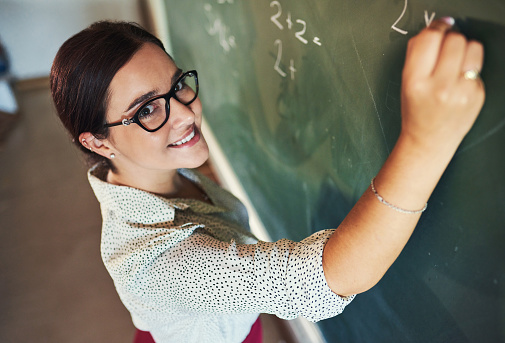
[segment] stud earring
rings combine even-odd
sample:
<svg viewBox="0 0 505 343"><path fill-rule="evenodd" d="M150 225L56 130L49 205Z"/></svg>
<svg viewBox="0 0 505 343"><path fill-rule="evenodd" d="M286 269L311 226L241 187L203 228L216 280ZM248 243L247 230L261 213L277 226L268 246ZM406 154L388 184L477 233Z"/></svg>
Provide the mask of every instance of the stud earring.
<svg viewBox="0 0 505 343"><path fill-rule="evenodd" d="M115 158L115 154L113 153L110 154L110 159L114 159Z"/></svg>

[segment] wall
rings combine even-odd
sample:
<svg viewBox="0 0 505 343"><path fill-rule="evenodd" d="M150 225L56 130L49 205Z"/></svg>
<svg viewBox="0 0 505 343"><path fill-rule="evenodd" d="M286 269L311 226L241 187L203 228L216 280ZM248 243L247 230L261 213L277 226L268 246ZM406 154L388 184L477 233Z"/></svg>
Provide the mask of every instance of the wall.
<svg viewBox="0 0 505 343"><path fill-rule="evenodd" d="M49 74L52 61L58 49L65 40L96 20L107 19L140 21L138 0L74 0L70 1L60 0L0 0L0 40L7 50L10 58L11 66L11 74L18 79L25 79L43 77Z"/></svg>

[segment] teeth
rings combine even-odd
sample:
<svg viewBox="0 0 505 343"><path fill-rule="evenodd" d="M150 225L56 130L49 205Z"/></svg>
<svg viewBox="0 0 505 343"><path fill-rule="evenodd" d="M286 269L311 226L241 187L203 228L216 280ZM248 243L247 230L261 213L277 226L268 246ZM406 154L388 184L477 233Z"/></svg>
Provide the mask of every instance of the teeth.
<svg viewBox="0 0 505 343"><path fill-rule="evenodd" d="M172 145L176 145L177 146L185 143L191 140L195 135L195 131L193 130L187 137L179 141L172 144Z"/></svg>

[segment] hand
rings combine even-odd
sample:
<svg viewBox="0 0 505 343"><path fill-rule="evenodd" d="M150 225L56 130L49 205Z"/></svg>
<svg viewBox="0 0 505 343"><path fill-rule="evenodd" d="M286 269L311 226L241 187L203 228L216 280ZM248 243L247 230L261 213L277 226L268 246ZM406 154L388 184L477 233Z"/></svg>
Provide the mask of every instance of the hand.
<svg viewBox="0 0 505 343"><path fill-rule="evenodd" d="M434 22L427 28L411 39L408 45L406 59L402 77L402 135L407 136L424 149L428 148L439 149L443 147L448 147L455 150L474 123L483 105L485 96L484 87L481 79L471 80L465 79L464 72L474 70L481 72L483 61L483 49L482 44L476 41L468 41L463 35L450 30L452 26L442 19Z"/></svg>

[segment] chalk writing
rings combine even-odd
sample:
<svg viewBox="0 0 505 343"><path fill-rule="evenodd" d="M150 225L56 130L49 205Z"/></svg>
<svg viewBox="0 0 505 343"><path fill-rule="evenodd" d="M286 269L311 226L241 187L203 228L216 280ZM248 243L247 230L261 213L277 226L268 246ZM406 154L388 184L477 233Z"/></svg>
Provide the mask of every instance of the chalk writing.
<svg viewBox="0 0 505 343"><path fill-rule="evenodd" d="M301 30L295 33L295 37L301 41L302 43L306 44L309 42L304 38L302 37L306 30L306 22L302 20L298 19L297 18L296 23L302 24L302 26L303 26Z"/></svg>
<svg viewBox="0 0 505 343"><path fill-rule="evenodd" d="M212 5L208 4L204 5L205 14L209 22L209 26L206 30L210 36L217 36L220 45L223 49L225 53L228 53L231 49L236 47L235 37L230 33L230 28L215 14L213 10ZM226 4L224 3L232 4L234 0L217 0L218 4Z"/></svg>
<svg viewBox="0 0 505 343"><path fill-rule="evenodd" d="M425 10L424 12L425 14L425 23L427 28L430 24L431 24L435 17L435 12L432 13L430 17L428 17L428 11Z"/></svg>
<svg viewBox="0 0 505 343"><path fill-rule="evenodd" d="M289 11L286 19L286 21L288 25L288 29L291 29L293 24L291 17L291 13Z"/></svg>
<svg viewBox="0 0 505 343"><path fill-rule="evenodd" d="M277 57L274 66L274 70L278 72L282 77L286 77L286 73L280 68L280 64L282 56L282 42L280 39L276 39L274 43L278 48L277 53Z"/></svg>
<svg viewBox="0 0 505 343"><path fill-rule="evenodd" d="M290 59L290 65L289 69L291 73L291 80L294 80L294 73L297 71L294 66L294 60L292 59Z"/></svg>
<svg viewBox="0 0 505 343"><path fill-rule="evenodd" d="M270 7L275 11L270 17L270 21L280 30L284 30L285 26L288 30L294 29L294 37L303 44L307 45L311 42L318 46L322 46L321 38L317 37L312 37L314 38L307 37L307 30L308 26L306 21L301 19L293 19L291 12L287 12L285 19L286 26L283 24L283 10L280 1L275 0L270 2ZM274 70L282 77L287 77L287 72L281 68L282 58L282 43L281 39L276 39L273 46L277 47L277 53L274 65ZM294 59L289 59L289 69L291 80L295 80L295 75L296 71Z"/></svg>
<svg viewBox="0 0 505 343"><path fill-rule="evenodd" d="M400 16L396 21L391 27L394 30L404 35L405 35L409 32L401 29L400 29L397 27L396 26L400 20L401 20L405 13L407 8L408 2L408 0L405 0L404 7L402 12Z"/></svg>
<svg viewBox="0 0 505 343"><path fill-rule="evenodd" d="M408 31L398 28L397 25L401 20L404 16L406 12L408 4L408 0L405 0L403 9L400 15L393 25L390 27L394 30L404 35L408 34ZM425 10L424 13L424 18L426 27L427 27L432 23L435 18L436 13L432 11L431 15L429 15L427 10Z"/></svg>
<svg viewBox="0 0 505 343"><path fill-rule="evenodd" d="M282 4L278 1L270 1L270 7L276 9L276 12L269 18L275 26L281 30L284 30L284 26L281 22L280 19L282 15ZM295 23L301 25L301 28L297 28L298 31L295 32L295 37L303 43L308 45L308 40L302 36L306 33L307 25L307 21L300 19L296 19ZM286 18L287 27L290 31L294 25L291 13L288 11ZM321 46L320 38L316 37L313 40L314 43Z"/></svg>
<svg viewBox="0 0 505 343"><path fill-rule="evenodd" d="M283 30L283 26L278 20L282 13L282 11L280 3L277 1L273 1L270 3L270 7L277 7L278 11L274 15L270 17L271 21L281 30Z"/></svg>

